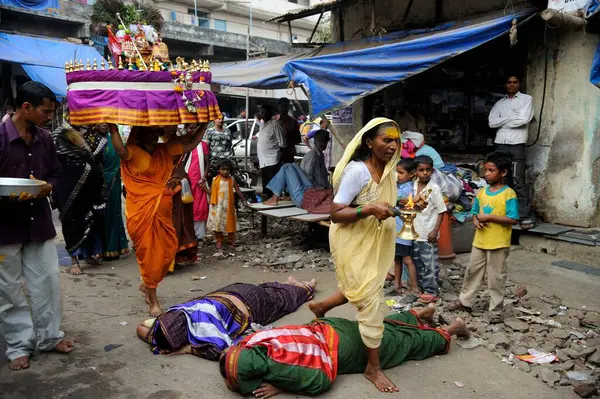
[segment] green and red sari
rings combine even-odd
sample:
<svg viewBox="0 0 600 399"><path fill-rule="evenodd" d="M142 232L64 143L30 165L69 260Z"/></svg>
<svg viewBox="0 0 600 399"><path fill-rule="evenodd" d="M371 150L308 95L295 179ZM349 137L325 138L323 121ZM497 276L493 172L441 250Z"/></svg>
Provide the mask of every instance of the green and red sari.
<svg viewBox="0 0 600 399"><path fill-rule="evenodd" d="M287 391L310 395L315 395L329 389L336 377L338 366L338 335L332 327L323 323L316 322L305 326L289 326L262 331L250 335L236 345L231 347L226 354L226 371L228 386L232 389L246 395L258 388L261 383L268 382Z"/></svg>
<svg viewBox="0 0 600 399"><path fill-rule="evenodd" d="M225 364L228 386L232 389L246 395L258 388L261 383L269 383L278 388L298 394L315 395L329 390L338 374L364 373L368 360L367 350L362 341L357 322L339 318L323 318L305 326L289 326L258 332L247 337L237 345L230 348L226 355ZM425 326L413 311L390 315L384 321L385 328L380 349L380 360L382 368L386 369L395 367L408 360L420 360L449 351L450 337L446 331Z"/></svg>

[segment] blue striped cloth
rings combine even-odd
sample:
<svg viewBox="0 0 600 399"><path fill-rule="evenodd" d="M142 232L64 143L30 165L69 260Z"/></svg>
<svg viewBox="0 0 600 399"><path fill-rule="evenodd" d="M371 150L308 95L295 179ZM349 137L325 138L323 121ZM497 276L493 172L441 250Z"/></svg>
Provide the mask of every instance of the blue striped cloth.
<svg viewBox="0 0 600 399"><path fill-rule="evenodd" d="M222 351L233 344L231 336L239 332L241 328L240 324L235 321L233 315L226 306L219 302L210 299L202 298L171 307L168 311L178 310L183 311L187 317L189 343L193 346L197 346L208 343L214 345Z"/></svg>

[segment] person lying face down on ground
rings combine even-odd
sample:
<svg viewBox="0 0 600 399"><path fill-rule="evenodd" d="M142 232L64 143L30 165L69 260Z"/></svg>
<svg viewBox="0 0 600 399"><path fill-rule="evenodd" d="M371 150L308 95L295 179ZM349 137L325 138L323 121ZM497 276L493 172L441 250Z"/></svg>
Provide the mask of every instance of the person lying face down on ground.
<svg viewBox="0 0 600 399"><path fill-rule="evenodd" d="M256 398L268 398L284 392L309 395L317 395L330 389L338 374L364 373L368 357L366 348L362 343L357 322L339 318L319 318L306 325L292 325L253 333L228 349L220 356L220 370L228 388L243 395L253 394ZM379 353L381 366L386 369L395 367L408 360L420 360L448 352L452 334L465 339L470 336L464 320L458 318L444 329L427 327L422 321L432 322L436 307L432 304L424 308L390 315L385 320L383 337Z"/></svg>
<svg viewBox="0 0 600 399"><path fill-rule="evenodd" d="M250 327L252 323L267 325L294 311L313 297L316 284L314 279L308 282L300 282L290 276L285 283L273 282L256 285L240 283L229 285L201 297L169 308L167 312L155 319L149 319L137 326L137 334L144 341L151 345L153 352L157 354L190 354L211 360L218 360L223 350L236 343Z"/></svg>

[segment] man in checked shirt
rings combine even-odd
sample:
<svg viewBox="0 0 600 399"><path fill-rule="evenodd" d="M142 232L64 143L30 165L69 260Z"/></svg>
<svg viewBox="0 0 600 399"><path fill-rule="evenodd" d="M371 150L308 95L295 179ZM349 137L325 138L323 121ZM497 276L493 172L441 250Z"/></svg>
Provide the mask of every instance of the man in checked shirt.
<svg viewBox="0 0 600 399"><path fill-rule="evenodd" d="M526 144L528 137L528 127L533 118L534 111L531 96L520 92L520 78L515 75L509 75L505 83L506 96L499 100L492 109L489 115L489 127L497 129L495 140L495 149L508 155L512 160L512 169L507 184L516 191L519 204L519 213L521 228L530 229L535 226L535 220L530 212L530 191L525 179L526 157Z"/></svg>

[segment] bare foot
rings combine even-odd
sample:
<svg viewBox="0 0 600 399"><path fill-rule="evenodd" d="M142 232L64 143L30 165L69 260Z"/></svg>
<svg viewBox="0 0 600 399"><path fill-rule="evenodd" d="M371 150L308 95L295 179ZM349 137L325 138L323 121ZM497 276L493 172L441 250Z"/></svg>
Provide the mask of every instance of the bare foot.
<svg viewBox="0 0 600 399"><path fill-rule="evenodd" d="M158 304L150 305L149 303L149 314L153 317L157 317L163 314L164 312L160 305Z"/></svg>
<svg viewBox="0 0 600 399"><path fill-rule="evenodd" d="M309 281L304 281L300 282L297 280L292 276L290 276L289 278L288 276L287 284L297 286L303 288L308 287L314 290L315 286L316 287L317 283L316 279L313 279Z"/></svg>
<svg viewBox="0 0 600 399"><path fill-rule="evenodd" d="M148 297L148 293L146 287L142 281L139 286L138 288L140 292L142 292L145 298L146 304L150 305L150 301Z"/></svg>
<svg viewBox="0 0 600 399"><path fill-rule="evenodd" d="M98 266L102 265L102 262L99 255L97 256L91 256L86 259L86 263L87 263L93 266Z"/></svg>
<svg viewBox="0 0 600 399"><path fill-rule="evenodd" d="M274 196L269 199L263 202L264 205L273 206L277 206L278 204L278 198L277 198Z"/></svg>
<svg viewBox="0 0 600 399"><path fill-rule="evenodd" d="M317 284L317 280L315 279L313 279L309 281L303 281L302 283L306 286L307 286L313 290L315 290Z"/></svg>
<svg viewBox="0 0 600 399"><path fill-rule="evenodd" d="M28 356L23 356L15 359L11 361L8 367L12 370L19 370L26 369L30 367L29 358Z"/></svg>
<svg viewBox="0 0 600 399"><path fill-rule="evenodd" d="M386 376L381 368L375 369L370 369L368 365L365 371L365 378L372 382L380 392L398 392L399 390L395 384Z"/></svg>
<svg viewBox="0 0 600 399"><path fill-rule="evenodd" d="M326 312L322 305L319 302L311 301L308 304L309 309L312 311L316 318L321 318L325 317Z"/></svg>
<svg viewBox="0 0 600 399"><path fill-rule="evenodd" d="M434 320L434 313L435 315L436 308L435 304L431 303L424 308L418 312L418 314L419 318L431 324Z"/></svg>
<svg viewBox="0 0 600 399"><path fill-rule="evenodd" d="M82 271L79 265L72 265L69 272L72 275L81 275Z"/></svg>
<svg viewBox="0 0 600 399"><path fill-rule="evenodd" d="M446 330L451 335L456 335L460 339L467 340L470 336L470 332L467 327L466 322L462 318L456 317L453 323L448 326Z"/></svg>
<svg viewBox="0 0 600 399"><path fill-rule="evenodd" d="M262 383L257 389L252 392L253 396L257 398L261 398L266 399L277 395L284 392L282 390L278 388L277 388L270 384L266 383Z"/></svg>
<svg viewBox="0 0 600 399"><path fill-rule="evenodd" d="M55 351L61 353L69 353L73 350L74 344L75 344L73 340L67 339L65 338L60 341L54 348Z"/></svg>

